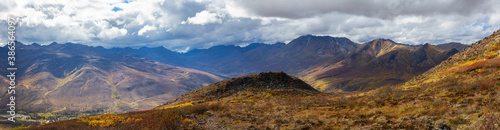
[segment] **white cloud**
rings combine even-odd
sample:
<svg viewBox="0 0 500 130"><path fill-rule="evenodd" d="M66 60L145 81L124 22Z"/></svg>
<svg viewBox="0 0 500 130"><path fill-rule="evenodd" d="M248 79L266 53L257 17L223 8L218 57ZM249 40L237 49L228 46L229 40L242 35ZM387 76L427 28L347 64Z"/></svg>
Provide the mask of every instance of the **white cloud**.
<svg viewBox="0 0 500 130"><path fill-rule="evenodd" d="M104 40L111 40L118 37L123 36L127 34L127 30L125 29L120 29L116 27L112 27L108 29L105 29L98 34L97 37Z"/></svg>
<svg viewBox="0 0 500 130"><path fill-rule="evenodd" d="M190 17L187 19L187 23L194 24L204 25L210 23L219 23L223 22L217 17L217 14L213 13L208 12L210 11L205 10L203 11L196 13L195 17ZM185 23L185 21L184 21L181 23Z"/></svg>
<svg viewBox="0 0 500 130"><path fill-rule="evenodd" d="M156 30L158 29L154 26L151 26L147 25L145 26L141 29L138 31L138 35L141 36L146 32Z"/></svg>
<svg viewBox="0 0 500 130"><path fill-rule="evenodd" d="M500 13L494 13L496 14L492 14L489 18L490 18L488 22L488 24L494 25L495 24L499 24L500 22Z"/></svg>

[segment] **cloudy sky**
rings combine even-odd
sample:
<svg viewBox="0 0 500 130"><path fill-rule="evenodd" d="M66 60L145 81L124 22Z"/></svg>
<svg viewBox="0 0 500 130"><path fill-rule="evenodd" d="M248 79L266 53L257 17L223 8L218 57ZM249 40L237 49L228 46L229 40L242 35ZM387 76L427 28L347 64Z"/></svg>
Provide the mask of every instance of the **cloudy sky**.
<svg viewBox="0 0 500 130"><path fill-rule="evenodd" d="M163 46L174 51L184 51L197 48L206 48L216 45L243 45L251 43L260 42L271 44L277 42L287 42L299 36L308 34L319 35L328 35L336 37L346 37L358 43L363 43L378 38L388 38L400 43L411 44L459 42L470 44L500 29L500 2L496 0L351 0L181 0L85 0L66 1L40 0L35 1L17 0L0 0L0 28L6 32L0 34L0 44L4 46L7 41L6 19L9 15L18 16L20 21L17 27L17 39L24 43L31 43L35 42L41 44L73 42L95 46L114 47Z"/></svg>

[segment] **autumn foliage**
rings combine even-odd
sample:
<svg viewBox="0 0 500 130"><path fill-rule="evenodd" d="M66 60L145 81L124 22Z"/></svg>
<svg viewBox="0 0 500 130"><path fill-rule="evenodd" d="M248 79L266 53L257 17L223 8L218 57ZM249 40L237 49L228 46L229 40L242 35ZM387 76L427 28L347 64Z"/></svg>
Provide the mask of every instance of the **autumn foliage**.
<svg viewBox="0 0 500 130"><path fill-rule="evenodd" d="M132 112L120 114L115 114L96 116L88 117L84 118L80 118L76 120L70 120L59 122L57 122L33 128L34 129L53 129L71 127L78 127L82 129L97 129L101 128L112 129L136 129L141 128L156 129L160 128L165 129L176 129L181 127L181 125L187 125L193 122L191 118L185 116L188 115L201 115L205 113L210 110L217 110L224 109L224 106L220 104L198 104L194 105L190 103L187 105L181 105L176 107L168 108L160 110L152 110L136 112Z"/></svg>

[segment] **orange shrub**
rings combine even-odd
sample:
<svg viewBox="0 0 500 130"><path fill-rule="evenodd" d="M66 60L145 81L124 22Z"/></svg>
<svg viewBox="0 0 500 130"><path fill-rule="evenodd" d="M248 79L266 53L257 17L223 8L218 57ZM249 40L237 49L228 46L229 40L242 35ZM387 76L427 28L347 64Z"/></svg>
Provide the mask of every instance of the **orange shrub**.
<svg viewBox="0 0 500 130"><path fill-rule="evenodd" d="M479 82L480 90L488 90L494 87L494 86L496 82L497 81L493 80L484 79L479 81L477 82Z"/></svg>
<svg viewBox="0 0 500 130"><path fill-rule="evenodd" d="M500 66L500 58L495 58L493 59L489 59L481 61L469 61L459 66L455 67L452 70L451 68L451 72L459 73L463 73L466 72L480 68L485 68L496 67Z"/></svg>

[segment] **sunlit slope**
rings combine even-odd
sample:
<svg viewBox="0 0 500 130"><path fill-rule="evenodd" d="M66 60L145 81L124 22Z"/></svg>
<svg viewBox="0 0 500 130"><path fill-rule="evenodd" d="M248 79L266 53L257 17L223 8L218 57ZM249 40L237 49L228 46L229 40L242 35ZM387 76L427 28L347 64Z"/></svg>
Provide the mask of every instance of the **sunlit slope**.
<svg viewBox="0 0 500 130"><path fill-rule="evenodd" d="M432 45L428 44L420 46L412 46L399 44L387 39L379 39L360 45L357 49L343 56L338 57L326 62L322 62L300 73L299 76L314 87L321 91L326 92L365 91L380 87L386 85L393 85L405 82L415 76L423 73L438 64L452 55L458 52L456 49L446 50L440 49Z"/></svg>

